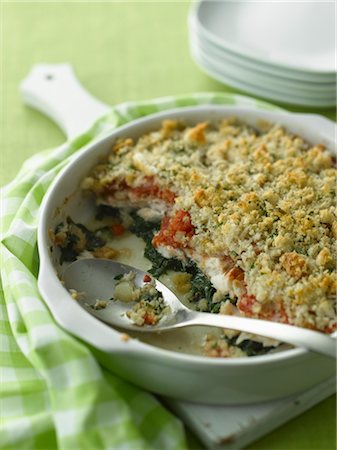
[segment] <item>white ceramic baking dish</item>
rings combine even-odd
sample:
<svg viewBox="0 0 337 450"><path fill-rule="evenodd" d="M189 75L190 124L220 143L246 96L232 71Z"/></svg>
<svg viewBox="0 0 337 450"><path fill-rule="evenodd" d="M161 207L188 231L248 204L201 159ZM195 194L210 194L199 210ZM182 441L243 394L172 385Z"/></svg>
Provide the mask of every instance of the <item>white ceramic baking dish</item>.
<svg viewBox="0 0 337 450"><path fill-rule="evenodd" d="M153 392L170 397L211 404L239 404L265 401L290 395L307 389L320 382L333 376L335 369L334 361L326 357L298 348L256 357L232 359L216 359L165 349L133 339L123 340L120 333L92 316L73 299L59 281L57 251L51 252L48 231L69 214L75 221L84 222L93 215L93 206L88 199L82 197L79 184L100 156L108 152L117 137L135 137L156 128L164 118L181 118L190 123L235 115L254 125L261 120L281 123L289 130L302 136L312 143L323 143L334 149L335 126L331 121L319 116L296 114L226 106L205 105L201 106L169 110L137 120L121 127L88 145L75 156L67 167L58 175L43 201L38 231L38 243L40 259L39 289L57 322L66 330L90 346L97 358L102 364L131 382ZM87 126L109 109L103 104L96 101L77 85L68 66L57 67L43 66L34 70L22 86L23 100L53 117L69 135L74 136L83 129L81 123ZM48 84L48 77L54 81ZM42 83L46 84L41 92Z"/></svg>

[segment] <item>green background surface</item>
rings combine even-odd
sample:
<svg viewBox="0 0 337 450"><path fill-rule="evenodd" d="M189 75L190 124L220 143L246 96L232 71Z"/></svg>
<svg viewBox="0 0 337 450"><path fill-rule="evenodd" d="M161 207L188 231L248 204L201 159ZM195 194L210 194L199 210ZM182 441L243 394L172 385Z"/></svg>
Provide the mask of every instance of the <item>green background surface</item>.
<svg viewBox="0 0 337 450"><path fill-rule="evenodd" d="M2 2L1 7L1 107L1 185L11 181L25 159L37 152L60 145L65 138L62 132L48 119L39 113L23 105L19 93L19 85L35 63L57 63L68 62L72 64L80 81L94 96L111 105L130 100L142 100L169 95L211 91L244 93L214 81L202 72L190 58L187 28L187 15L190 4L182 1L154 2L133 1L115 2L24 2ZM252 449L281 450L285 449L312 450L332 450L336 448L335 434L336 406L335 397L331 397L315 407L248 447ZM319 113L335 119L336 115L335 109L310 109L278 104L290 110ZM203 448L193 435L189 434L191 448Z"/></svg>

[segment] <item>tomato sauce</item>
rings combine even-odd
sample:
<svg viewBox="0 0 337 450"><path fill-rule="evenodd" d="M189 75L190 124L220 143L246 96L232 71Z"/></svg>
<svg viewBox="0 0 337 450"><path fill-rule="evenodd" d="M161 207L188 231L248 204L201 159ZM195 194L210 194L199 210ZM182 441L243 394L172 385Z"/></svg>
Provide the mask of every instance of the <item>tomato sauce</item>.
<svg viewBox="0 0 337 450"><path fill-rule="evenodd" d="M119 191L123 191L128 189L127 185L125 181L118 181L120 182L114 181L109 184L105 184L101 192L99 193L103 196L108 196L113 195L117 192Z"/></svg>
<svg viewBox="0 0 337 450"><path fill-rule="evenodd" d="M119 236L123 235L125 231L125 227L120 223L116 223L111 225L111 228L113 235L118 236Z"/></svg>
<svg viewBox="0 0 337 450"><path fill-rule="evenodd" d="M253 314L252 308L256 301L256 300L255 296L246 294L245 294L238 300L237 305L238 309L246 315L248 316L252 316Z"/></svg>
<svg viewBox="0 0 337 450"><path fill-rule="evenodd" d="M156 184L153 177L148 176L144 178L144 183L141 185L134 188L128 186L125 181L114 181L109 184L105 185L102 191L102 196L108 196L113 195L117 192L125 192L126 195L130 194L137 199L138 198L160 199L166 203L173 204L176 197L175 193L166 188L162 189Z"/></svg>
<svg viewBox="0 0 337 450"><path fill-rule="evenodd" d="M277 309L275 309L274 304L272 309L268 303L263 309L263 304L260 312L254 312L253 309L254 303L255 305L257 301L254 295L245 294L238 300L237 305L238 309L245 315L251 317L257 317L261 319L270 320L275 322L288 323L288 317L283 304L277 304Z"/></svg>
<svg viewBox="0 0 337 450"><path fill-rule="evenodd" d="M331 325L333 326L327 327L323 330L325 331L323 332L330 334L334 332L335 330L336 332L337 326L336 322L335 324Z"/></svg>
<svg viewBox="0 0 337 450"><path fill-rule="evenodd" d="M144 178L144 184L141 185L135 188L128 189L137 197L142 198L147 198L147 197L160 199L169 204L173 204L175 199L176 195L175 193L166 188L162 189L156 184L153 177L148 176Z"/></svg>
<svg viewBox="0 0 337 450"><path fill-rule="evenodd" d="M160 231L153 237L152 244L156 247L163 245L164 246L169 246L175 248L186 248L188 245L190 240L194 234L195 229L191 221L190 213L182 210L178 210L173 216L165 216L162 221Z"/></svg>

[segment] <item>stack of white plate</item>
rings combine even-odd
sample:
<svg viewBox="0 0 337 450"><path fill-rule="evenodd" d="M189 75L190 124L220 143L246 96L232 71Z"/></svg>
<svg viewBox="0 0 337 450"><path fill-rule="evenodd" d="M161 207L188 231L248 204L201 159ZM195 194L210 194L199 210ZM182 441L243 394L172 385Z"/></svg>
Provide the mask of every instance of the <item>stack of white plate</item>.
<svg viewBox="0 0 337 450"><path fill-rule="evenodd" d="M193 4L189 16L189 29L191 52L198 65L212 77L223 83L258 96L280 102L313 107L328 107L336 105L336 45L335 0L304 0L288 1L270 0L266 1L246 0L200 0Z"/></svg>

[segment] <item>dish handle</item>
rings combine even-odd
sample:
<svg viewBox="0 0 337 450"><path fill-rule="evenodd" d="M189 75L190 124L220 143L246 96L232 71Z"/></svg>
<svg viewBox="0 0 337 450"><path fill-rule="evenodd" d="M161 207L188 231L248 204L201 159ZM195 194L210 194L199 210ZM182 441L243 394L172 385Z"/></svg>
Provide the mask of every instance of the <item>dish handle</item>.
<svg viewBox="0 0 337 450"><path fill-rule="evenodd" d="M71 65L66 64L38 64L33 67L28 75L22 82L20 86L20 90L23 101L25 104L34 108L51 118L64 132L68 139L72 139L86 131L92 126L94 122L111 110L109 106L96 99L82 86L77 78Z"/></svg>

